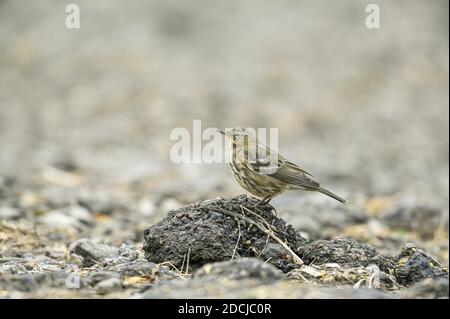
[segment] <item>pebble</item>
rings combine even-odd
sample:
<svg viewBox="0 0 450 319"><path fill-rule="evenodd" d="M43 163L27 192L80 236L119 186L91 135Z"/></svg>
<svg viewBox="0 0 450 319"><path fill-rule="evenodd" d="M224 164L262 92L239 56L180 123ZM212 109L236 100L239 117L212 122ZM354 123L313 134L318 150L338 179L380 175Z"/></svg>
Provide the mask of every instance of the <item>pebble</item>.
<svg viewBox="0 0 450 319"><path fill-rule="evenodd" d="M87 239L79 239L71 244L69 247L69 251L73 254L80 255L83 259L83 265L87 267L91 266L98 262L101 262L108 257L110 257L118 254L118 249L114 247L105 244L99 243L95 243Z"/></svg>
<svg viewBox="0 0 450 319"><path fill-rule="evenodd" d="M124 257L128 258L130 262L131 261L137 259L138 257L143 256L143 253L138 251L133 245L125 244L127 243L122 243L118 250L119 254Z"/></svg>

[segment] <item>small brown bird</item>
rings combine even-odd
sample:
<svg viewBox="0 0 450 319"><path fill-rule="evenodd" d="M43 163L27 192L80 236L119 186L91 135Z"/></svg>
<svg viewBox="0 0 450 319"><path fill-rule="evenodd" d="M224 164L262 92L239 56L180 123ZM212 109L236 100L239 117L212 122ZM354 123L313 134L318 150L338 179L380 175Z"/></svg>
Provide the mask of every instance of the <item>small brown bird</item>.
<svg viewBox="0 0 450 319"><path fill-rule="evenodd" d="M311 179L312 175L286 159L278 153L259 143L251 131L240 128L235 128L228 131L218 131L231 139L231 156L230 165L233 175L239 184L246 190L255 196L261 199L260 203L264 202L268 203L272 198L285 191L290 190L301 190L316 191L331 197L340 202L345 204L347 201L324 188L317 182Z"/></svg>

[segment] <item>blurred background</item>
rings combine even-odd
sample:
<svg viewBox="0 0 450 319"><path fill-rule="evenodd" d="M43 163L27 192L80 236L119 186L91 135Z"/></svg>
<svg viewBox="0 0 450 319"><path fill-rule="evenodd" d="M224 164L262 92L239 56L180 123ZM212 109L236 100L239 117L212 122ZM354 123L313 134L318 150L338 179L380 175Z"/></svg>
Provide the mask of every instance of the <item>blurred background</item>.
<svg viewBox="0 0 450 319"><path fill-rule="evenodd" d="M234 1L162 1L77 0L81 13L81 29L66 29L65 1L22 1L0 0L0 194L3 218L74 231L67 238L98 237L111 242L130 241L140 242L144 228L164 217L168 210L203 199L242 193L225 164L174 165L169 160L171 130L176 127L192 128L193 119L202 120L203 127L275 127L279 129L279 150L284 156L301 165L328 188L349 199L351 204L346 208L318 194L296 192L280 196L272 202L282 217L312 238L327 238L337 235L361 238L387 250L399 251L402 242L412 241L429 248L441 262L448 263L449 84L448 1L376 1L380 8L380 29L368 29L365 24L367 4L375 1ZM91 223L79 223L80 217L71 213L57 214L61 208L74 205L87 207Z"/></svg>

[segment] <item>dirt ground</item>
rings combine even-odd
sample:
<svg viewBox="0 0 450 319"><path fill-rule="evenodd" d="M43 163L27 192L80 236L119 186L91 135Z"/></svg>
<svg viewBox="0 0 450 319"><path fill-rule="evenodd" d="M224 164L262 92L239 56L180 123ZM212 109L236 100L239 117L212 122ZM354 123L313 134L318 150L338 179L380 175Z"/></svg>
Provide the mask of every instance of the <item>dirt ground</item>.
<svg viewBox="0 0 450 319"><path fill-rule="evenodd" d="M380 1L381 28L368 30L364 22L366 1L221 1L123 1L119 0L77 1L81 11L81 29L65 28L65 3L56 0L28 1L0 0L0 298L176 298L180 297L283 298L448 298L449 221L449 90L448 1ZM349 201L346 207L322 195L306 192L290 192L274 199L269 207L261 207L261 214L281 243L242 217L242 206L253 200L244 196L225 164L172 164L170 132L177 127L191 128L194 119L202 120L202 127L278 127L280 153L312 173L317 180ZM374 265L381 271L374 278ZM259 219L246 211L249 219Z"/></svg>

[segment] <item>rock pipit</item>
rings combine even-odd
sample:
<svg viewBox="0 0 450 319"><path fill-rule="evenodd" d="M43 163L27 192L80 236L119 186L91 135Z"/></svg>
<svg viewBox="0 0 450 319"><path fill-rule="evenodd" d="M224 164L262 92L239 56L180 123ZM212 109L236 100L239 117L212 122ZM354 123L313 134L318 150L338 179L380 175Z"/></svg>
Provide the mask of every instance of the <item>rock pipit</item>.
<svg viewBox="0 0 450 319"><path fill-rule="evenodd" d="M285 191L290 190L299 190L316 191L324 194L342 203L346 203L347 201L324 188L317 182L311 179L312 175L259 142L251 131L240 128L236 128L229 131L218 130L223 134L231 139L231 155L230 164L233 175L242 188L261 199L261 203L264 202L268 203L272 198Z"/></svg>

